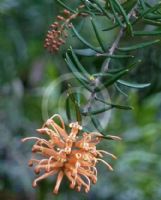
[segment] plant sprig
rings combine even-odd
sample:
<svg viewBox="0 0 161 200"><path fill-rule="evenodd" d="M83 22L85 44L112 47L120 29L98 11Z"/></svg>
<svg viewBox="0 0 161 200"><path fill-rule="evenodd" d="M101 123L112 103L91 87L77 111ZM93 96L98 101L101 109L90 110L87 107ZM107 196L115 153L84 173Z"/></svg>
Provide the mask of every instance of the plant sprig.
<svg viewBox="0 0 161 200"><path fill-rule="evenodd" d="M139 84L134 81L129 81L129 74L132 68L139 66L138 59L134 56L136 51L160 43L160 39L156 36L161 35L159 27L161 23L161 11L160 13L161 1L152 5L144 0L135 0L122 2L118 0L101 1L97 0L81 0L81 3L78 8L73 8L71 5L60 0L57 0L58 4L73 14L74 15L70 15L70 19L66 19L67 26L66 29L71 29L74 35L81 43L84 46L80 48L74 48L71 46L65 53L65 59L67 66L81 86L90 92L90 96L84 105L78 104L73 99L73 95L68 92L68 96L66 104L67 116L71 119L70 108L70 101L74 101L77 117L79 119L83 116L90 116L94 126L98 129L100 129L100 125L99 120L95 118L95 115L105 112L110 109L117 108L126 110L133 108L128 105L122 105L113 103L109 103L103 99L98 98L98 93L113 86L123 95L127 96L121 87L140 89L150 86L150 83L143 83ZM85 16L91 23L90 27L86 27L88 34L88 28L92 28L92 31L95 38L92 40L78 30L75 21L80 16L79 22L83 20ZM83 61L86 56L93 60L92 65L101 60L101 65L92 67L93 66L85 66ZM92 109L95 101L105 104L105 107L97 109ZM108 41L104 39L105 35L112 32L115 36L115 39ZM123 63L124 62L128 64L119 69L114 63ZM146 24L153 25L153 31L146 30ZM133 45L126 41L127 37L129 42L130 40L137 41ZM102 29L99 24L101 19L101 24L109 24L109 26L105 25ZM97 40L97 45L92 42ZM97 21L99 15L99 23ZM139 26L142 22L143 26ZM156 38L151 39L152 36ZM130 65L128 63L134 63ZM133 62L132 59L136 60Z"/></svg>

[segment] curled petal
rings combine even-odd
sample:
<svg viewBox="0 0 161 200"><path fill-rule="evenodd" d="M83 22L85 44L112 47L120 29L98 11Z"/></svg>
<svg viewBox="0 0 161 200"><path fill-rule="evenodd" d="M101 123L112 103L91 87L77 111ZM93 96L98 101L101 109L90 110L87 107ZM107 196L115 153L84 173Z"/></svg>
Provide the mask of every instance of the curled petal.
<svg viewBox="0 0 161 200"><path fill-rule="evenodd" d="M90 188L90 185L86 183L82 180L80 176L78 176L77 179L78 185L83 185L85 187L85 191L86 193L89 192Z"/></svg>
<svg viewBox="0 0 161 200"><path fill-rule="evenodd" d="M118 158L114 155L106 151L102 150L97 150L97 151L111 156L112 158L116 159Z"/></svg>
<svg viewBox="0 0 161 200"><path fill-rule="evenodd" d="M46 173L34 180L32 186L35 187L37 186L37 182L39 182L39 181L44 179L47 178L47 177L52 175L56 173L58 171L54 170L53 171Z"/></svg>
<svg viewBox="0 0 161 200"><path fill-rule="evenodd" d="M64 175L64 172L62 171L61 170L58 174L58 175L55 188L54 189L53 193L57 194L62 180Z"/></svg>
<svg viewBox="0 0 161 200"><path fill-rule="evenodd" d="M71 172L66 170L65 173L65 174L71 183L70 186L71 189L74 189L76 182L74 178L72 177Z"/></svg>
<svg viewBox="0 0 161 200"><path fill-rule="evenodd" d="M68 136L64 128L62 128L54 122L55 121L50 120L50 124L58 134L59 134L64 138L62 139L67 139Z"/></svg>
<svg viewBox="0 0 161 200"><path fill-rule="evenodd" d="M112 166L105 161L101 159L96 159L99 161L103 162L109 169L109 170L113 171L113 170Z"/></svg>
<svg viewBox="0 0 161 200"><path fill-rule="evenodd" d="M42 140L40 138L36 137L27 137L25 138L24 138L20 141L25 142L26 142L26 141L35 139L36 140Z"/></svg>
<svg viewBox="0 0 161 200"><path fill-rule="evenodd" d="M61 116L57 114L55 114L49 119L55 119L53 118L58 117L61 122L61 124L63 128L64 129L65 129L65 125L63 120Z"/></svg>

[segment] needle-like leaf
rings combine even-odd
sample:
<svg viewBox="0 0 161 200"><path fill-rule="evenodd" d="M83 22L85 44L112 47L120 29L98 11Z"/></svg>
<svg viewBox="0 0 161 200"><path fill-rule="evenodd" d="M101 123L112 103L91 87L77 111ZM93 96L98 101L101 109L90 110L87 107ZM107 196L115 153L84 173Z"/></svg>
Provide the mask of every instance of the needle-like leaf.
<svg viewBox="0 0 161 200"><path fill-rule="evenodd" d="M99 48L94 47L94 46L85 40L78 32L75 28L76 27L72 26L72 29L74 33L80 41L86 45L88 47L99 53L101 53L103 52L99 50Z"/></svg>
<svg viewBox="0 0 161 200"><path fill-rule="evenodd" d="M161 30L158 30L154 31L134 31L134 36L152 36L161 35Z"/></svg>
<svg viewBox="0 0 161 200"><path fill-rule="evenodd" d="M106 52L106 49L100 36L100 34L96 25L93 18L91 16L91 21L95 34L98 41L103 51Z"/></svg>
<svg viewBox="0 0 161 200"><path fill-rule="evenodd" d="M125 1L122 5L122 6L127 13L129 13L136 4L137 4L138 0L128 0L130 1Z"/></svg>
<svg viewBox="0 0 161 200"><path fill-rule="evenodd" d="M72 119L71 116L71 112L70 101L69 96L68 96L65 103L66 103L66 114L69 121L73 120Z"/></svg>
<svg viewBox="0 0 161 200"><path fill-rule="evenodd" d="M120 9L120 14L122 14L122 16L123 16L128 29L130 32L132 36L133 34L133 29L128 17L124 9L118 0L113 0L116 5L118 8L119 11Z"/></svg>
<svg viewBox="0 0 161 200"><path fill-rule="evenodd" d="M85 48L87 49L74 49L74 52L79 55L86 56L93 56L97 54L98 53L94 50L90 48Z"/></svg>
<svg viewBox="0 0 161 200"><path fill-rule="evenodd" d="M84 77L79 71L78 73L78 71L72 62L68 54L66 54L66 59L65 60L67 64L67 65L69 68L73 73L73 74L80 83L88 90L92 92L93 91L89 85L88 83L89 83L87 79L85 78Z"/></svg>
<svg viewBox="0 0 161 200"><path fill-rule="evenodd" d="M116 22L121 26L119 27L124 27L124 26L121 20L118 15L118 14L115 10L113 3L113 1L111 0L109 0L109 3L112 11L114 15Z"/></svg>
<svg viewBox="0 0 161 200"><path fill-rule="evenodd" d="M70 11L74 13L78 13L74 10L70 8L72 7L67 6L65 3L60 0L56 0L61 6Z"/></svg>
<svg viewBox="0 0 161 200"><path fill-rule="evenodd" d="M129 72L129 69L126 69L122 71L113 76L110 76L112 77L106 80L108 81L105 81L103 85L99 86L95 89L96 92L100 91L106 87L109 87L111 85L123 76Z"/></svg>
<svg viewBox="0 0 161 200"><path fill-rule="evenodd" d="M74 52L71 46L70 48L72 57L77 67L82 74L88 79L92 76L88 73L88 72L83 66L80 62L78 58Z"/></svg>
<svg viewBox="0 0 161 200"><path fill-rule="evenodd" d="M95 116L91 115L90 118L91 116L91 120L94 126L98 131L104 135L102 126L101 125L97 118Z"/></svg>
<svg viewBox="0 0 161 200"><path fill-rule="evenodd" d="M109 110L113 108L112 106L104 106L104 107L96 110L92 110L88 112L82 112L82 115L87 116L92 115L96 115L104 112Z"/></svg>
<svg viewBox="0 0 161 200"><path fill-rule="evenodd" d="M130 110L134 108L130 106L116 104L110 103L97 97L96 96L96 100L101 102L112 107L113 108L122 109L126 110Z"/></svg>
<svg viewBox="0 0 161 200"><path fill-rule="evenodd" d="M130 46L124 47L119 47L118 50L123 51L130 51L135 50L149 46L150 46L159 42L161 41L158 39L157 40L145 42Z"/></svg>
<svg viewBox="0 0 161 200"><path fill-rule="evenodd" d="M74 94L70 85L68 85L68 93L69 97L74 105L76 114L76 118L79 123L83 122L82 121L82 119L80 109L77 101L76 98L75 94Z"/></svg>
<svg viewBox="0 0 161 200"><path fill-rule="evenodd" d="M131 83L127 81L121 80L117 80L117 82L125 86L133 88L140 89L150 86L150 83L145 83L141 84L137 83Z"/></svg>

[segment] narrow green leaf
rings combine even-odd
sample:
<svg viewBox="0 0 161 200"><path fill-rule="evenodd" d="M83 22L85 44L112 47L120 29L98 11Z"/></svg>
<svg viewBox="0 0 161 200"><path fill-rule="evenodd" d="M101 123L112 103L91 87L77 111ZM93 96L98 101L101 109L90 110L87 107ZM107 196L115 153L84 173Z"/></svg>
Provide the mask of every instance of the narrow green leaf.
<svg viewBox="0 0 161 200"><path fill-rule="evenodd" d="M108 31L113 30L113 29L118 27L119 25L120 24L116 24L114 25L109 27L102 30L103 31Z"/></svg>
<svg viewBox="0 0 161 200"><path fill-rule="evenodd" d="M114 16L117 23L122 27L124 27L123 23L121 21L116 11L115 10L113 3L113 1L111 0L109 0L109 3Z"/></svg>
<svg viewBox="0 0 161 200"><path fill-rule="evenodd" d="M98 73L92 74L92 76L97 77L106 77L110 76L110 77L114 74L118 73L126 69L124 68L120 68L118 69L109 69L107 73Z"/></svg>
<svg viewBox="0 0 161 200"><path fill-rule="evenodd" d="M146 7L144 0L139 0L140 4L142 8L143 9L147 8Z"/></svg>
<svg viewBox="0 0 161 200"><path fill-rule="evenodd" d="M71 114L70 107L71 109L70 104L69 95L66 100L66 115L69 121L71 122Z"/></svg>
<svg viewBox="0 0 161 200"><path fill-rule="evenodd" d="M135 83L131 83L127 81L121 80L117 80L117 82L125 86L134 88L139 89L141 89L149 86L152 84L148 83L141 84Z"/></svg>
<svg viewBox="0 0 161 200"><path fill-rule="evenodd" d="M103 51L106 52L106 49L100 36L99 32L95 23L93 19L94 18L91 18L91 22L95 33L97 39Z"/></svg>
<svg viewBox="0 0 161 200"><path fill-rule="evenodd" d="M72 90L72 86L69 84L68 83L68 88L67 93L73 103L75 103L75 97Z"/></svg>
<svg viewBox="0 0 161 200"><path fill-rule="evenodd" d="M153 7L150 3L146 2L145 1L145 5L149 8L152 8ZM155 10L155 13L161 14L160 8L159 10ZM161 2L161 1L160 0L160 2Z"/></svg>
<svg viewBox="0 0 161 200"><path fill-rule="evenodd" d="M118 109L131 110L133 109L133 107L124 105L111 104L111 106Z"/></svg>
<svg viewBox="0 0 161 200"><path fill-rule="evenodd" d="M150 13L146 15L146 19L156 20L160 20L161 18L161 14L156 14Z"/></svg>
<svg viewBox="0 0 161 200"><path fill-rule="evenodd" d="M79 72L70 58L68 54L66 54L66 61L67 61L69 65L68 65L70 69L76 77L82 80L87 83L89 83L88 79L85 78L84 75L83 75Z"/></svg>
<svg viewBox="0 0 161 200"><path fill-rule="evenodd" d="M104 77L108 78L112 76L114 73L107 72L109 73L100 73L92 74L93 77Z"/></svg>
<svg viewBox="0 0 161 200"><path fill-rule="evenodd" d="M128 66L127 65L127 69L131 69L130 70L137 66L137 65L141 63L141 60L140 59L138 60L137 61L133 63Z"/></svg>
<svg viewBox="0 0 161 200"><path fill-rule="evenodd" d="M104 83L104 84L99 87L98 86L95 90L96 92L100 91L106 87L107 87L111 85L123 76L129 72L129 69L126 69L118 73L114 76L113 76L110 78L105 82Z"/></svg>
<svg viewBox="0 0 161 200"><path fill-rule="evenodd" d="M97 52L95 50L88 48L84 49L74 49L74 52L79 55L86 56L93 56L97 54Z"/></svg>
<svg viewBox="0 0 161 200"><path fill-rule="evenodd" d="M144 11L141 15L141 17L144 17L146 14L151 13L152 13L157 10L160 9L161 5L161 2L157 2L159 3L155 3L157 4L155 5L154 6L149 8L149 9Z"/></svg>
<svg viewBox="0 0 161 200"><path fill-rule="evenodd" d="M139 0L128 0L126 1L122 4L122 5L125 11L128 13L133 9L131 8L135 8L134 7L138 1Z"/></svg>
<svg viewBox="0 0 161 200"><path fill-rule="evenodd" d="M161 21L153 20L147 19L143 19L143 21L145 24L157 26L161 27Z"/></svg>
<svg viewBox="0 0 161 200"><path fill-rule="evenodd" d="M120 11L120 15L121 13L122 15L123 16L128 29L130 32L132 36L133 34L133 30L131 24L127 15L124 9L118 0L113 0L117 6Z"/></svg>
<svg viewBox="0 0 161 200"><path fill-rule="evenodd" d="M102 10L98 7L99 6L95 4L90 2L91 1L82 0L81 1L86 7L91 14L91 15L95 12L97 11L99 15L102 14Z"/></svg>
<svg viewBox="0 0 161 200"><path fill-rule="evenodd" d="M159 40L153 40L155 41L151 41L137 44L132 46L124 47L119 47L118 50L123 51L130 51L135 50L149 46L150 46L159 42L161 41Z"/></svg>
<svg viewBox="0 0 161 200"><path fill-rule="evenodd" d="M75 93L76 99L76 100L79 106L80 106L81 98L81 90L82 89L78 88L76 94Z"/></svg>
<svg viewBox="0 0 161 200"><path fill-rule="evenodd" d="M121 78L123 76L126 74L140 62L142 61L138 60L137 62L131 64L127 67L124 69L124 68L120 70L119 68L118 72L119 73L117 73L114 75L113 75L109 73L106 74L109 76L110 76L107 80L107 81L103 83L105 84L100 86L96 88L95 89L96 93L97 92L103 89L105 88L103 87L107 87L111 85Z"/></svg>
<svg viewBox="0 0 161 200"><path fill-rule="evenodd" d="M76 78L85 88L91 92L93 92L93 91L89 85L88 84L88 80L85 79L76 69L74 65L68 55L67 53L66 55L66 59L65 60L67 64L67 65L69 68L73 73L73 74Z"/></svg>
<svg viewBox="0 0 161 200"><path fill-rule="evenodd" d="M161 30L156 30L158 31L136 31L132 32L134 33L134 36L152 36L155 35L153 36L160 35L161 34Z"/></svg>
<svg viewBox="0 0 161 200"><path fill-rule="evenodd" d="M151 13L154 17L156 15L152 13L157 10L161 7L161 2L160 2L158 3L152 7L148 8L150 9L144 10L141 14L140 12L140 16L132 23L134 24L140 20L144 17L146 18L147 16L146 15L150 14L151 16Z"/></svg>
<svg viewBox="0 0 161 200"><path fill-rule="evenodd" d="M117 74L121 72L124 72L126 70L130 70L136 66L137 64L141 62L141 60L138 60L138 61L131 64L125 68L113 69L109 69L107 73L97 73L92 75L92 76L96 77L99 76L103 76L101 77L105 76L104 77L108 76L112 77L113 74Z"/></svg>
<svg viewBox="0 0 161 200"><path fill-rule="evenodd" d="M70 85L68 85L68 89L69 99L70 97L75 107L76 117L77 121L81 124L82 120L80 109L78 103L74 94Z"/></svg>
<svg viewBox="0 0 161 200"><path fill-rule="evenodd" d="M122 68L118 68L120 69L109 69L107 73L97 73L91 75L94 77L112 77L113 75L118 73L126 69Z"/></svg>
<svg viewBox="0 0 161 200"><path fill-rule="evenodd" d="M103 129L100 123L97 119L97 118L91 115L91 120L94 126L98 131L104 135L103 130Z"/></svg>
<svg viewBox="0 0 161 200"><path fill-rule="evenodd" d="M112 107L113 108L121 109L128 110L129 110L133 109L133 107L124 105L121 105L110 103L101 99L97 97L96 96L96 100L97 100L103 103Z"/></svg>
<svg viewBox="0 0 161 200"><path fill-rule="evenodd" d="M104 106L104 107L97 110L92 110L88 112L82 112L82 115L87 116L92 115L96 115L104 112L109 110L113 108L112 106Z"/></svg>
<svg viewBox="0 0 161 200"><path fill-rule="evenodd" d="M88 47L92 49L97 52L102 53L102 51L101 51L97 48L92 45L83 38L77 31L73 25L72 28L72 29L75 34L79 40L83 43Z"/></svg>
<svg viewBox="0 0 161 200"><path fill-rule="evenodd" d="M73 47L70 48L73 59L76 65L80 72L82 72L83 76L85 76L88 80L90 76L91 78L91 76L88 72L79 61L78 58L74 52L72 48Z"/></svg>
<svg viewBox="0 0 161 200"><path fill-rule="evenodd" d="M109 58L117 59L124 58L134 58L134 56L132 55L127 55L123 54L119 55L116 55L112 54L114 55L104 54L97 54L97 56L101 56ZM118 49L119 49L119 48L118 47Z"/></svg>
<svg viewBox="0 0 161 200"><path fill-rule="evenodd" d="M123 91L122 90L118 85L117 83L114 84L115 87L118 91L119 92L124 96L127 97L129 96Z"/></svg>
<svg viewBox="0 0 161 200"><path fill-rule="evenodd" d="M108 78L111 77L116 74L125 70L125 69L129 69L136 65L137 64L139 63L137 62L138 63L134 63L129 66L129 68L125 68L113 69L109 69L107 73L97 73L91 75L94 77L104 77Z"/></svg>
<svg viewBox="0 0 161 200"><path fill-rule="evenodd" d="M75 10L71 9L72 8L68 6L61 1L60 0L56 0L61 6L70 11L74 13L77 13Z"/></svg>
<svg viewBox="0 0 161 200"><path fill-rule="evenodd" d="M111 19L111 17L107 11L106 12L106 8L105 10L100 3L96 0L93 0L93 1L101 10L105 16L109 19Z"/></svg>
<svg viewBox="0 0 161 200"><path fill-rule="evenodd" d="M77 120L80 125L82 123L82 119L80 110L78 104L75 103L76 117Z"/></svg>
<svg viewBox="0 0 161 200"><path fill-rule="evenodd" d="M81 20L77 25L76 23L76 27L75 27L78 33L84 28L85 20Z"/></svg>

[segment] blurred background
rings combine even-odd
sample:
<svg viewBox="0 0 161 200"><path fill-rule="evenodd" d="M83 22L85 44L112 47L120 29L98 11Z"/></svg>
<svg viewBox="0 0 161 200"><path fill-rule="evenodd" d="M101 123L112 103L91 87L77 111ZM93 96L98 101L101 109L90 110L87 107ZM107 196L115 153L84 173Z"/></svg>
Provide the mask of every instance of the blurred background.
<svg viewBox="0 0 161 200"><path fill-rule="evenodd" d="M91 190L88 194L71 191L66 180L61 185L59 195L53 196L51 193L55 183L55 177L42 181L36 189L32 189L32 182L35 176L32 169L27 166L27 162L31 156L31 150L32 142L21 144L21 138L28 136L37 136L35 129L41 127L45 119L42 112L42 100L47 87L62 74L68 72L60 52L57 56L51 55L44 50L43 45L45 36L49 26L54 20L59 11L58 5L52 0L41 0L37 1L29 0L1 0L0 3L0 199L9 200L47 200L52 199L59 200L92 199L107 200L157 200L161 199L161 184L160 180L161 172L161 142L160 138L161 128L161 45L144 49L133 53L142 60L139 66L131 75L131 79L143 82L152 82L150 87L139 91L131 90L126 101L135 108L131 111L117 110L112 110L112 114L107 129L108 134L118 135L124 139L120 142L103 141L98 147L116 154L119 160L112 162L115 172L109 172L104 165L98 163L98 180L97 184L92 186ZM50 115L58 112L58 100L63 90L64 85L60 84L50 97L48 104L48 111ZM74 46L80 47L82 45L72 36L62 50L67 48L68 44L72 42ZM110 41L114 35L106 32L106 36ZM63 105L59 104L59 110L65 113L65 109ZM90 58L83 61L93 66ZM95 42L93 37L89 37L93 33L88 33L89 38ZM84 28L88 26L88 21L85 21Z"/></svg>

